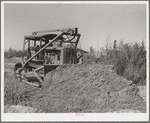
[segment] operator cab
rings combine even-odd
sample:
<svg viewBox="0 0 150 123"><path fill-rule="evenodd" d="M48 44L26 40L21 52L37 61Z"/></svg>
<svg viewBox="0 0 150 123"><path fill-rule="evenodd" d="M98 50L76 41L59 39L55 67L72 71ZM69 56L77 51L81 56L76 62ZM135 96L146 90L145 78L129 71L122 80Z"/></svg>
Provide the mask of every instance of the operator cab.
<svg viewBox="0 0 150 123"><path fill-rule="evenodd" d="M25 58L23 59L27 60L33 56L42 48L49 42L49 41L44 38L49 36L49 40L54 38L56 35L52 34L48 34L50 35L37 35L25 36L24 44L23 48L24 54L26 54ZM42 52L36 55L37 56L32 59L32 60L43 61L44 59L44 49ZM52 44L49 46L53 46Z"/></svg>
<svg viewBox="0 0 150 123"><path fill-rule="evenodd" d="M62 29L43 31L33 32L32 35L26 36L24 38L22 61L23 62L22 66L19 70L24 70L23 74L20 79L24 80L26 82L34 84L33 83L33 82L39 85L44 81L44 76L49 72L56 69L58 66L63 65L78 64L82 64L83 53L87 52L77 48L78 43L80 38L80 34L78 32L77 28L68 28L66 29Z"/></svg>
<svg viewBox="0 0 150 123"><path fill-rule="evenodd" d="M24 39L24 43L23 50L24 52L22 57L24 65L24 67L28 67L37 68L43 65L56 65L71 64L75 64L79 63L77 51L77 46L80 36L81 35L77 33L77 28L71 28L73 29L68 28L70 29L55 30L45 31L33 32L33 34L29 36L25 36Z"/></svg>

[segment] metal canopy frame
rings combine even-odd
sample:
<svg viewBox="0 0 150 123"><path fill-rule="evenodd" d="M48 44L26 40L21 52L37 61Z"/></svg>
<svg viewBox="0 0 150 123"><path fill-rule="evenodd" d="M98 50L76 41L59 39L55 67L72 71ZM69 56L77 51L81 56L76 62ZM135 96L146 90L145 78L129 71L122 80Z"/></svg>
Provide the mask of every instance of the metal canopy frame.
<svg viewBox="0 0 150 123"><path fill-rule="evenodd" d="M25 36L24 39L24 44L23 49L25 46L26 39L27 41L32 40L36 39L34 40L39 39L37 40L41 42L43 37L50 35L53 35L54 36L53 33L51 34L52 33L46 34L38 34L40 33L57 32L61 32L55 36L52 40L48 40L47 38L48 42L43 48L42 46L38 52L37 52L26 61L26 63L24 63L23 68L26 67L27 64L40 53L54 42L61 39L62 42L65 43L71 43L72 47L73 45L76 50L76 48L80 38L80 34L78 34L78 29L76 28L68 28L66 29L51 30L43 31L33 32L31 36ZM62 37L65 35L66 37L66 39ZM76 41L73 40L77 39L76 40ZM25 50L24 48L23 50ZM70 37L72 38L69 38ZM23 56L24 58L24 55Z"/></svg>

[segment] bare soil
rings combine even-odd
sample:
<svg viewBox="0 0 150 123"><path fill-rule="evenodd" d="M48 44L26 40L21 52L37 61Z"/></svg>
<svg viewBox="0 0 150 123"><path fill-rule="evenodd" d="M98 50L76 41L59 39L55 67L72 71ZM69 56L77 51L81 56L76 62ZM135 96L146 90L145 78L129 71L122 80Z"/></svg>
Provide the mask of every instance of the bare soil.
<svg viewBox="0 0 150 123"><path fill-rule="evenodd" d="M145 88L139 87L139 88L135 85L130 85L131 83L124 78L119 76L113 71L111 66L105 66L98 64L79 65L61 66L52 72L48 73L45 78L45 82L43 84L41 89L23 83L19 83L13 76L13 65L21 60L15 59L17 61L9 60L5 60L5 91L10 90L11 87L15 88L13 91L16 96L16 100L15 101L19 100L21 102L15 105L24 105L43 112L60 113L75 113L79 112L96 113L106 113L112 112L116 113L127 112L133 112L137 113L142 112L146 112L146 103L141 94L145 95ZM11 94L5 93L5 106L9 105L13 105L16 103L11 101ZM12 112L19 112L18 111L9 111Z"/></svg>

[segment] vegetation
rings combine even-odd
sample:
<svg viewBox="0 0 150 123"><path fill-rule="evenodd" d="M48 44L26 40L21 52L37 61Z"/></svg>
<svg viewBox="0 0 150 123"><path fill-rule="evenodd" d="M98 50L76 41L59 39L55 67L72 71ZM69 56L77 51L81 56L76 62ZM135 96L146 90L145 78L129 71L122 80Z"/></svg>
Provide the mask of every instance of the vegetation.
<svg viewBox="0 0 150 123"><path fill-rule="evenodd" d="M123 43L123 41L122 40L117 48L116 44L116 40L115 39L113 48L110 48L110 46L106 46L105 50L103 47L101 51L98 51L94 50L91 46L90 49L89 54L86 55L86 57L84 57L84 61L86 61L86 63L99 63L107 65L115 65L115 70L117 73L117 74L122 76L126 78L136 84L146 84L146 49L143 41L141 44L137 43L136 43L132 45L127 43ZM99 54L97 58L96 56L96 53ZM109 44L107 40L107 44L105 45Z"/></svg>
<svg viewBox="0 0 150 123"><path fill-rule="evenodd" d="M9 50L5 50L4 53L4 57L7 58L11 58L15 56L16 57L21 57L23 52L21 50L17 50L15 49L9 48ZM25 54L26 56L27 52L25 49Z"/></svg>
<svg viewBox="0 0 150 123"><path fill-rule="evenodd" d="M13 73L14 72L9 70L5 71L4 76L4 105L22 105L29 106L30 104L31 101L32 103L33 96L37 96L36 95L40 90L39 88L23 83L19 81L14 77L16 76L12 76ZM7 66L7 69L13 69L9 66ZM28 104L27 102L28 99Z"/></svg>

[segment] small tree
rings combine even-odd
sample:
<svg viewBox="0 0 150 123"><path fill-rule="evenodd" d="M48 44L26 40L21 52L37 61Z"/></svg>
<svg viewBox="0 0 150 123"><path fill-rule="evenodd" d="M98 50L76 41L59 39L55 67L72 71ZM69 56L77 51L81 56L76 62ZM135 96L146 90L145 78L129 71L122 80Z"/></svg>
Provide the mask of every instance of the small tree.
<svg viewBox="0 0 150 123"><path fill-rule="evenodd" d="M94 58L95 56L95 51L91 45L90 49L90 53Z"/></svg>
<svg viewBox="0 0 150 123"><path fill-rule="evenodd" d="M114 40L114 44L113 47L115 51L117 47L117 40Z"/></svg>
<svg viewBox="0 0 150 123"><path fill-rule="evenodd" d="M8 58L12 58L14 55L14 50L10 47L8 51Z"/></svg>
<svg viewBox="0 0 150 123"><path fill-rule="evenodd" d="M116 47L120 50L123 50L124 44L124 39L121 39L119 42L118 47Z"/></svg>
<svg viewBox="0 0 150 123"><path fill-rule="evenodd" d="M108 52L111 48L112 47L111 45L110 38L110 37L109 34L106 38L105 46L106 48L106 52Z"/></svg>

